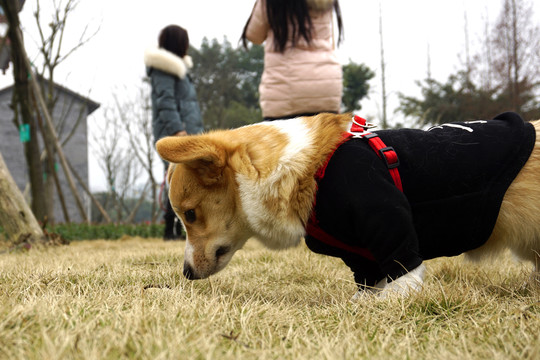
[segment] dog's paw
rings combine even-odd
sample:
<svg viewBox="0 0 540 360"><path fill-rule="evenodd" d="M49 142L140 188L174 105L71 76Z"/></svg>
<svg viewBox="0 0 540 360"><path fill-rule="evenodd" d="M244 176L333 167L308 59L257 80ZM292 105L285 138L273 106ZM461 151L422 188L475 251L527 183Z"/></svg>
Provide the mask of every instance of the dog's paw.
<svg viewBox="0 0 540 360"><path fill-rule="evenodd" d="M532 286L540 287L540 271L537 267L532 273L530 277L530 282L534 285Z"/></svg>
<svg viewBox="0 0 540 360"><path fill-rule="evenodd" d="M385 283L379 295L382 298L387 298L385 297L396 295L405 297L409 295L413 292L418 292L422 289L425 270L425 265L421 264L416 268L404 275L389 283L386 283L386 279L382 280L380 283L384 282ZM378 286L379 284L375 285Z"/></svg>
<svg viewBox="0 0 540 360"><path fill-rule="evenodd" d="M528 279L521 285L521 290L528 289L540 289L540 272L536 268L530 275Z"/></svg>
<svg viewBox="0 0 540 360"><path fill-rule="evenodd" d="M371 287L366 287L363 289L356 292L351 299L351 301L355 302L360 300L380 293L383 289L386 284L386 278L377 283L375 286Z"/></svg>

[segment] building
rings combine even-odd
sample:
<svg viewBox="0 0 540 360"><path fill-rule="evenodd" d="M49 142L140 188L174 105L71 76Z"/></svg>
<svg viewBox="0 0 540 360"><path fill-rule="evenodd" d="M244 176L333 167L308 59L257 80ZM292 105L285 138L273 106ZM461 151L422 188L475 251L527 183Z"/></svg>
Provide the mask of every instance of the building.
<svg viewBox="0 0 540 360"><path fill-rule="evenodd" d="M52 116L60 140L63 144L64 155L88 188L88 136L87 117L98 108L99 104L60 85L54 83L54 95L57 99ZM19 131L14 122L14 114L11 108L12 94L15 87L11 86L0 90L0 151L11 174L18 186L25 195L29 194L29 182L23 144ZM83 221L60 164L57 159L57 172L71 222ZM55 222L66 222L55 186L54 209ZM78 191L86 209L89 209L89 197L75 179ZM40 136L39 143L42 150L43 143Z"/></svg>

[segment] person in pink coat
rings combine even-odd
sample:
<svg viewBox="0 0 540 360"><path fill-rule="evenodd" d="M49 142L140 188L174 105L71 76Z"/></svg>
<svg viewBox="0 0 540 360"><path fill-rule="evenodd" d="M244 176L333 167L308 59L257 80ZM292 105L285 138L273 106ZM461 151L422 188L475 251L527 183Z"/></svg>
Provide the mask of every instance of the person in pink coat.
<svg viewBox="0 0 540 360"><path fill-rule="evenodd" d="M255 44L264 44L265 53L264 60L264 69L259 87L261 109L265 120L282 119L305 115L312 115L323 112L340 113L342 93L342 69L335 52L333 13L335 12L338 30L338 45L343 37L341 13L338 0L257 0L246 24L241 39L247 48L247 40Z"/></svg>

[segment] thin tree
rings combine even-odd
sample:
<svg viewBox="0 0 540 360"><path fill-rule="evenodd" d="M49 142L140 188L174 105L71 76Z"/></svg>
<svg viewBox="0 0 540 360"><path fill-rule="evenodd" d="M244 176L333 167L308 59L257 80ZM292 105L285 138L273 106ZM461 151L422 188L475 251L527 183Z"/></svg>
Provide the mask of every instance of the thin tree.
<svg viewBox="0 0 540 360"><path fill-rule="evenodd" d="M483 75L480 80L481 81L480 86L486 89L492 89L493 69L493 62L492 49L493 45L491 40L490 42L490 29L489 14L489 10L486 6L485 20L484 18L483 40L483 49L480 56L483 60L480 64L484 66L484 69L482 69Z"/></svg>
<svg viewBox="0 0 540 360"><path fill-rule="evenodd" d="M31 85L28 80L28 70L26 65L27 59L23 41L20 35L20 23L18 13L19 9L17 1L11 0L0 0L0 5L4 11L8 25L9 25L7 35L10 40L11 46L11 58L13 66L14 88L12 103L12 107L14 114L14 123L24 135L24 152L29 176L31 193L31 207L35 217L39 220L44 220L47 214L43 177L42 164L41 166L37 126L35 118L34 108L31 101Z"/></svg>
<svg viewBox="0 0 540 360"><path fill-rule="evenodd" d="M443 83L430 79L418 83L421 88L422 98L418 98L400 95L400 112L415 119L419 125L437 124L468 119L481 119L490 118L501 112L511 110L518 112L526 119L540 119L540 99L539 95L540 77L540 28L532 19L532 2L525 0L503 0L503 6L497 21L485 31L489 36L484 40L485 44L480 53L473 56L470 66L453 74Z"/></svg>
<svg viewBox="0 0 540 360"><path fill-rule="evenodd" d="M468 12L464 11L464 25L465 47L465 63L467 80L470 82L471 80L472 66L470 54L470 44L469 35L468 18L467 13Z"/></svg>
<svg viewBox="0 0 540 360"><path fill-rule="evenodd" d="M379 26L380 44L381 66L381 80L382 90L381 88L382 94L382 111L381 128L385 129L388 128L387 113L387 99L388 97L386 91L386 66L384 52L383 29L383 24L382 9L381 2L379 2Z"/></svg>
<svg viewBox="0 0 540 360"><path fill-rule="evenodd" d="M51 112L44 99L42 93L27 56L22 37L18 15L18 10L16 2L12 0L2 0L1 4L3 8L9 26L8 35L12 46L11 51L14 68L15 87L13 102L14 122L29 134L25 142L25 150L32 195L32 207L38 219L45 220L47 215L52 216L52 212L48 211L46 196L49 193L43 183L42 171L37 134L37 128L34 116L39 114L40 110L45 120L45 125L41 132L45 144L54 146L45 146L46 153L59 152L60 161L71 189L82 218L86 220L86 215L75 186L66 160L62 153L56 130L52 124ZM47 161L48 167L53 167L53 162ZM19 113L22 118L19 122Z"/></svg>
<svg viewBox="0 0 540 360"><path fill-rule="evenodd" d="M97 131L93 132L91 146L100 166L106 177L107 189L107 196L104 201L103 205L105 209L109 209L109 201L112 201L114 210L120 208L116 188L117 173L126 159L123 148L121 148L123 133L115 121L115 117L108 116L110 110L105 110L105 122L101 125L98 123L95 124ZM116 219L118 222L118 215Z"/></svg>
<svg viewBox="0 0 540 360"><path fill-rule="evenodd" d="M427 52L426 50L427 58L426 64L427 68L426 79L429 80L433 79L432 78L431 63L431 53L430 44L428 41L427 48Z"/></svg>
<svg viewBox="0 0 540 360"><path fill-rule="evenodd" d="M531 111L537 102L535 99L538 94L537 89L540 79L540 28L533 19L533 7L532 2L525 0L503 0L503 6L496 22L492 28L490 39L492 68L493 86L497 87L499 94L504 95L514 111L525 114ZM484 73L479 76L486 76Z"/></svg>
<svg viewBox="0 0 540 360"><path fill-rule="evenodd" d="M146 83L142 85L132 99L128 98L120 100L116 95L114 96L115 106L115 115L120 121L127 133L127 140L130 146L130 149L144 170L150 182L151 202L151 222L155 223L161 210L157 199L158 195L159 183L154 174L155 161L159 161L154 146L154 140L152 126L152 115L151 100L149 92L149 87ZM121 93L128 93L126 90Z"/></svg>
<svg viewBox="0 0 540 360"><path fill-rule="evenodd" d="M70 30L67 26L68 20L79 4L79 0L53 1L52 15L43 15L39 0L33 13L39 38L37 44L39 55L36 61L43 63L37 73L40 79L41 90L45 96L47 111L52 115L56 133L57 132L63 147L76 131L79 125L86 117L86 106L80 106L74 122L67 124L67 119L74 119L70 114L75 111L73 99L64 104L58 104L58 94L55 89L54 77L56 68L78 49L82 47L98 33L99 27L93 32L89 34L89 25L85 26L75 44L66 48L64 39L66 32ZM44 163L45 175L45 196L49 221L54 222L54 182L59 183L55 168L56 153L53 148L52 154L48 151L43 153L42 159ZM53 142L53 135L45 127L42 133L45 144ZM56 185L56 191L62 204L63 198L62 189Z"/></svg>
<svg viewBox="0 0 540 360"><path fill-rule="evenodd" d="M102 124L96 123L96 130L92 135L92 141L91 146L96 156L99 165L106 177L107 191L103 200L103 206L110 214L116 223L120 223L130 221L134 218L136 210L141 206L143 202L140 198L146 197L148 184L145 184L141 192L136 191L139 185L137 181L141 178L142 172L142 168L128 139L129 137L125 130L124 125L117 113L116 108L107 108L104 114L104 121ZM138 194L139 198L134 207L128 203Z"/></svg>

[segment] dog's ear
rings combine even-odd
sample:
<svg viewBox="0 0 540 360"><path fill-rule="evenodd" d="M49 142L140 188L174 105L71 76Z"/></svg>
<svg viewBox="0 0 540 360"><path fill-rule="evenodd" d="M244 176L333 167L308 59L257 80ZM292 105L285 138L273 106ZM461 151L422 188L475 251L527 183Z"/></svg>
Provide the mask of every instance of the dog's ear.
<svg viewBox="0 0 540 360"><path fill-rule="evenodd" d="M194 171L204 185L211 185L217 183L220 179L226 163L226 150L214 140L203 136L173 136L160 139L156 144L156 148L159 155L168 162L185 165Z"/></svg>

